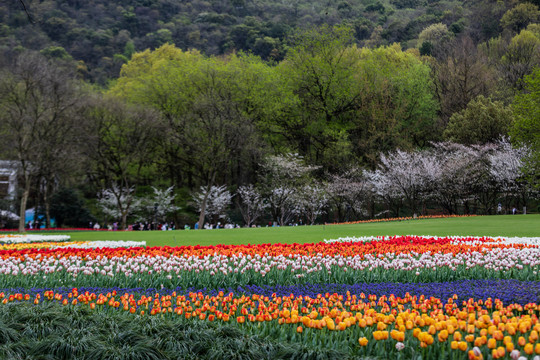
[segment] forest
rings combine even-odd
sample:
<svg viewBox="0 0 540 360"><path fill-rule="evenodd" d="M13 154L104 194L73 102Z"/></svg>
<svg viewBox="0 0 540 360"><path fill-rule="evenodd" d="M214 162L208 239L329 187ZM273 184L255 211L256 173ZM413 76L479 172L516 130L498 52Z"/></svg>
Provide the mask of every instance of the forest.
<svg viewBox="0 0 540 360"><path fill-rule="evenodd" d="M79 76L103 86L118 76L122 65L128 62L134 52L157 48L167 43L174 44L182 50L196 49L208 56L244 51L256 55L269 62L278 62L284 59L290 46L289 37L298 30L325 25L331 26L342 25L350 28L356 44L370 48L400 43L403 49L417 48L424 54L431 54L440 42L463 35L470 37L475 45L500 37L506 42L530 23L537 23L539 0L525 2L513 0L475 0L466 2L454 0L344 0L339 1L305 0L127 0L122 2L98 0L7 0L0 3L0 52L10 56L22 49L37 50L50 57L72 59L78 63Z"/></svg>
<svg viewBox="0 0 540 360"><path fill-rule="evenodd" d="M22 213L29 206L37 208L48 226L54 217L59 225L86 227L89 222L128 224L147 221L179 224L230 223L246 225L336 222L380 217L437 214L491 214L538 204L540 131L540 12L537 2L508 2L390 1L343 1L336 4L301 1L135 1L122 3L67 1L27 1L25 12L17 1L0 5L0 158L15 163L19 176L17 197L1 200L0 208Z"/></svg>

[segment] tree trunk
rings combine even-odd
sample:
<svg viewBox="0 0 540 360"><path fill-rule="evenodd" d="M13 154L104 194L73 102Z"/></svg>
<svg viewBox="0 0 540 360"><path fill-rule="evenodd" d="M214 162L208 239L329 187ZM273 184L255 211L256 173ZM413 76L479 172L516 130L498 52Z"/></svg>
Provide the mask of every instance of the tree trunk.
<svg viewBox="0 0 540 360"><path fill-rule="evenodd" d="M128 211L127 211L123 213L122 212L121 229L122 230L123 230L127 228L126 226L127 224L127 215Z"/></svg>
<svg viewBox="0 0 540 360"><path fill-rule="evenodd" d="M199 229L203 229L204 222L206 209L207 201L209 194L210 190L210 186L207 186L207 188L201 206L200 214L198 222L198 227Z"/></svg>
<svg viewBox="0 0 540 360"><path fill-rule="evenodd" d="M30 191L30 186L29 181L26 181L22 197L21 199L20 210L19 229L17 230L21 233L25 233L25 216L26 206Z"/></svg>
<svg viewBox="0 0 540 360"><path fill-rule="evenodd" d="M50 205L48 201L46 199L45 203L46 221L46 228L50 228L51 224L50 207Z"/></svg>
<svg viewBox="0 0 540 360"><path fill-rule="evenodd" d="M51 223L50 210L50 206L48 192L48 187L49 186L45 185L44 194L43 192L44 199L45 211L46 217L46 221L45 228L49 228Z"/></svg>

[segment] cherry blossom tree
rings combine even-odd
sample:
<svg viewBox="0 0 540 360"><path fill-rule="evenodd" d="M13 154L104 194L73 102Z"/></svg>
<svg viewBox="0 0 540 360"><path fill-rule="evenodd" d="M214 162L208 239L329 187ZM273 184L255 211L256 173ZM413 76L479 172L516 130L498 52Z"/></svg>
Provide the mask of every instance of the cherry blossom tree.
<svg viewBox="0 0 540 360"><path fill-rule="evenodd" d="M393 208L396 216L399 216L399 210L402 205L403 200L403 196L397 184L393 182L386 172L381 169L377 169L372 171L368 170L364 171L364 175L375 198L382 200L386 204L388 211Z"/></svg>
<svg viewBox="0 0 540 360"><path fill-rule="evenodd" d="M524 164L524 159L530 154L530 150L527 146L514 148L507 139L504 138L496 143L497 147L497 150L489 154L488 157L490 165L489 170L490 174L501 187L502 190L506 192L511 192L515 191L520 187L519 182L520 177L523 175L522 171Z"/></svg>
<svg viewBox="0 0 540 360"><path fill-rule="evenodd" d="M173 192L174 187L172 186L166 189L160 189L152 186L153 194L147 197L140 199L139 204L139 211L144 218L150 217L154 216L159 219L165 220L167 215L176 211L181 208L173 204L176 196Z"/></svg>
<svg viewBox="0 0 540 360"><path fill-rule="evenodd" d="M494 180L498 188L504 196L507 207L512 198L521 197L526 204L527 195L530 190L524 180L524 172L526 160L531 154L530 148L526 146L518 147L513 147L511 143L505 137L495 144L498 148L488 155L489 165L489 173Z"/></svg>
<svg viewBox="0 0 540 360"><path fill-rule="evenodd" d="M281 226L284 226L291 222L292 219L299 214L299 205L296 196L296 189L292 187L283 186L285 187L279 187L273 188L266 194L265 198L269 206L270 211L274 220Z"/></svg>
<svg viewBox="0 0 540 360"><path fill-rule="evenodd" d="M281 226L288 224L299 212L297 194L300 188L309 182L311 172L318 168L313 166L306 165L301 157L296 154L287 154L285 155L269 156L263 164L261 164L262 170L260 181L263 188L263 194L273 218Z"/></svg>
<svg viewBox="0 0 540 360"><path fill-rule="evenodd" d="M225 218L226 214L225 213L232 200L232 194L227 189L225 185L219 186L211 186L207 192L207 187L201 185L200 191L194 195L193 199L200 212L202 207L206 205L205 215L210 221L221 218Z"/></svg>
<svg viewBox="0 0 540 360"><path fill-rule="evenodd" d="M455 143L446 142L432 144L433 148L429 150L435 159L434 168L429 195L431 199L435 200L441 207L451 214L456 214L463 205L468 213L470 202L474 201L473 189L480 183L483 171L482 152L479 147L471 147Z"/></svg>
<svg viewBox="0 0 540 360"><path fill-rule="evenodd" d="M263 214L265 209L268 205L264 203L262 196L259 191L251 184L245 185L238 187L237 194L239 198L239 208L245 221L245 225L249 227Z"/></svg>
<svg viewBox="0 0 540 360"><path fill-rule="evenodd" d="M314 224L318 216L319 216L325 213L325 209L328 203L328 196L324 187L320 184L316 183L307 184L300 188L295 197L297 199L299 215L304 217L310 225Z"/></svg>
<svg viewBox="0 0 540 360"><path fill-rule="evenodd" d="M417 150L412 152L403 151L399 149L388 154L382 154L380 158L380 163L377 170L369 174L376 193L382 197L404 199L407 203L414 214L418 213L418 206L424 195L437 169L434 157L428 153Z"/></svg>
<svg viewBox="0 0 540 360"><path fill-rule="evenodd" d="M134 212L134 211L140 207L140 200L133 195L134 187L126 188L121 187L116 183L114 183L110 188L102 190L98 195L98 203L104 214L116 220L121 219L121 227L125 228L127 221L127 216Z"/></svg>
<svg viewBox="0 0 540 360"><path fill-rule="evenodd" d="M457 214L462 207L465 213L493 213L498 200L503 195L507 204L519 197L524 204L530 191L523 179L523 172L525 161L531 150L525 147L513 148L506 138L494 143L468 146L451 142L433 143L432 148L407 152L399 150L386 155L381 155L381 163L375 171L364 171L365 176L368 180L375 195L389 204L403 199L415 214L420 203L432 199L450 214Z"/></svg>
<svg viewBox="0 0 540 360"><path fill-rule="evenodd" d="M479 209L474 212L479 212L485 214L491 214L495 212L500 193L500 186L490 172L490 163L489 156L498 149L497 148L496 144L490 143L480 145L474 145L470 147L474 150L474 158L473 162L474 166L468 171L468 175L471 180L471 193L476 205Z"/></svg>
<svg viewBox="0 0 540 360"><path fill-rule="evenodd" d="M367 215L366 208L367 204L367 200L371 195L371 187L369 182L359 168L354 168L342 174L332 175L329 182L326 187L329 203L334 208L337 213L337 221L348 221L362 217Z"/></svg>

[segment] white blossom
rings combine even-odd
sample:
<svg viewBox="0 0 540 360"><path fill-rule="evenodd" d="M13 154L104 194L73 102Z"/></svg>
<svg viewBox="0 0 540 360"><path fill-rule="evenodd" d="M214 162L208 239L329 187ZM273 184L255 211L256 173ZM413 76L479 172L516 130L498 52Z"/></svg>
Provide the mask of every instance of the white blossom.
<svg viewBox="0 0 540 360"><path fill-rule="evenodd" d="M210 219L215 218L213 217L224 218L226 215L226 211L231 202L232 197L231 193L227 190L225 185L220 186L211 186L207 195L206 192L206 188L203 186L201 186L200 191L193 196L194 201L199 211L202 211L203 203L206 195L207 196L206 203L205 215Z"/></svg>
<svg viewBox="0 0 540 360"><path fill-rule="evenodd" d="M245 186L240 186L237 191L240 201L239 207L245 222L246 226L250 226L263 214L264 210L268 205L264 203L263 199L259 191L251 184Z"/></svg>

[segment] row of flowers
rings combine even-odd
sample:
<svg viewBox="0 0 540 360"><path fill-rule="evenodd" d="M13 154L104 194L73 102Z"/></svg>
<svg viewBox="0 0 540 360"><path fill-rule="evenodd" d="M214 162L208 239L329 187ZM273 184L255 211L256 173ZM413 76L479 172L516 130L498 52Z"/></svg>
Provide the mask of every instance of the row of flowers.
<svg viewBox="0 0 540 360"><path fill-rule="evenodd" d="M25 229L26 232L66 232L87 231L110 231L109 229L105 228L98 229L90 228L41 228L37 229L33 228L35 229ZM18 232L18 229L13 228L9 229L5 228L4 229L0 229L0 234L1 232L6 233L14 233ZM122 230L117 230L120 231Z"/></svg>
<svg viewBox="0 0 540 360"><path fill-rule="evenodd" d="M519 304L506 304L498 299L473 300L459 301L457 293L447 299L407 293L402 296L392 294L380 296L372 294L346 292L342 294L328 292L311 295L254 294L248 295L222 291L212 294L204 292L140 294L136 291L94 291L74 288L67 291L46 290L30 293L0 293L0 304L7 306L22 302L29 302L38 306L43 303L55 302L64 306L86 306L95 311L119 311L132 316L158 316L176 317L188 322L213 321L234 323L238 326L267 331L277 331L304 336L318 332L325 334L321 341L330 341L337 336L344 336L355 341L358 353L367 356L386 351L395 356L406 349L426 355L431 351L439 356L444 353L467 354L470 359L497 358L540 355L539 333L540 325L538 318L540 307L537 303Z"/></svg>
<svg viewBox="0 0 540 360"><path fill-rule="evenodd" d="M446 236L441 239L451 239L453 244L472 244L477 245L491 242L505 244L523 244L527 245L540 246L540 237L504 237L500 236L494 237L479 237L469 236L465 237L461 236ZM342 237L335 239L324 240L325 243L338 243L361 242L363 243L375 241L393 241L391 240L401 237L399 236L372 236L356 237L352 236L350 237ZM428 238L435 239L439 238L438 236L423 235L422 238Z"/></svg>
<svg viewBox="0 0 540 360"><path fill-rule="evenodd" d="M423 219L432 219L453 218L472 217L477 215L419 215L421 216L410 217L406 217L386 218L376 219L362 220L345 222L337 223L329 223L326 225L348 225L366 223L384 222L403 221Z"/></svg>
<svg viewBox="0 0 540 360"><path fill-rule="evenodd" d="M127 288L115 286L111 287L79 287L78 292L83 293L116 292L121 294L130 293L149 296L158 293L162 296L174 294L186 295L192 292L202 292L210 296L217 296L220 292L247 295L257 294L266 297L279 296L302 296L315 297L319 294L331 293L344 296L351 294L360 297L364 294L374 295L378 297L387 296L393 294L398 297L405 297L409 294L422 294L425 298L433 297L440 298L444 305L450 297L455 302L469 301L473 299L485 301L491 298L499 300L506 304L513 303L523 305L536 302L540 299L540 282L536 281L503 280L486 279L482 280L467 280L432 283L395 283L391 282L351 284L319 283L312 283L292 285L243 285L235 287L215 288L187 288L145 287ZM64 297L71 293L72 287L44 287L23 288L1 288L0 292L28 294L32 297L53 290Z"/></svg>
<svg viewBox="0 0 540 360"><path fill-rule="evenodd" d="M237 256L317 256L358 256L363 257L367 255L381 256L385 254L420 253L457 253L488 252L494 249L515 249L538 248L537 243L528 243L524 241L520 243L507 242L502 238L495 239L488 237L435 237L413 236L396 236L392 237L363 242L344 242L292 244L223 245L203 246L154 247L122 250L104 248L98 252L91 251L83 255L92 257L97 255L130 256L146 255L151 256L170 256L176 254L185 257L196 257L203 258L209 256L223 255L228 257ZM0 258L25 254L30 256L51 254L55 256L69 256L74 250L67 247L63 249L40 249L36 250L28 249L23 251L9 250L0 250ZM76 252L79 256L85 252Z"/></svg>
<svg viewBox="0 0 540 360"><path fill-rule="evenodd" d="M147 246L145 241L136 242L138 241L70 241L60 242L48 241L46 242L20 243L10 244L0 244L0 250L12 250L35 249L55 249L60 248L83 249L110 248L119 248L142 247Z"/></svg>
<svg viewBox="0 0 540 360"><path fill-rule="evenodd" d="M85 248L63 247L39 249L0 250L0 287L62 284L66 286L151 286L157 282L167 287L232 287L240 285L332 283L351 284L378 282L437 282L467 279L487 279L491 278L536 281L540 280L540 246L528 243L506 243L503 239L481 238L432 238L407 236L390 238L378 241L337 243L258 245L227 245L204 247L164 247L92 248L87 243Z"/></svg>
<svg viewBox="0 0 540 360"><path fill-rule="evenodd" d="M26 234L22 235L18 234L0 234L0 244L15 244L28 243L51 242L61 242L68 241L72 238L68 235L56 235Z"/></svg>

